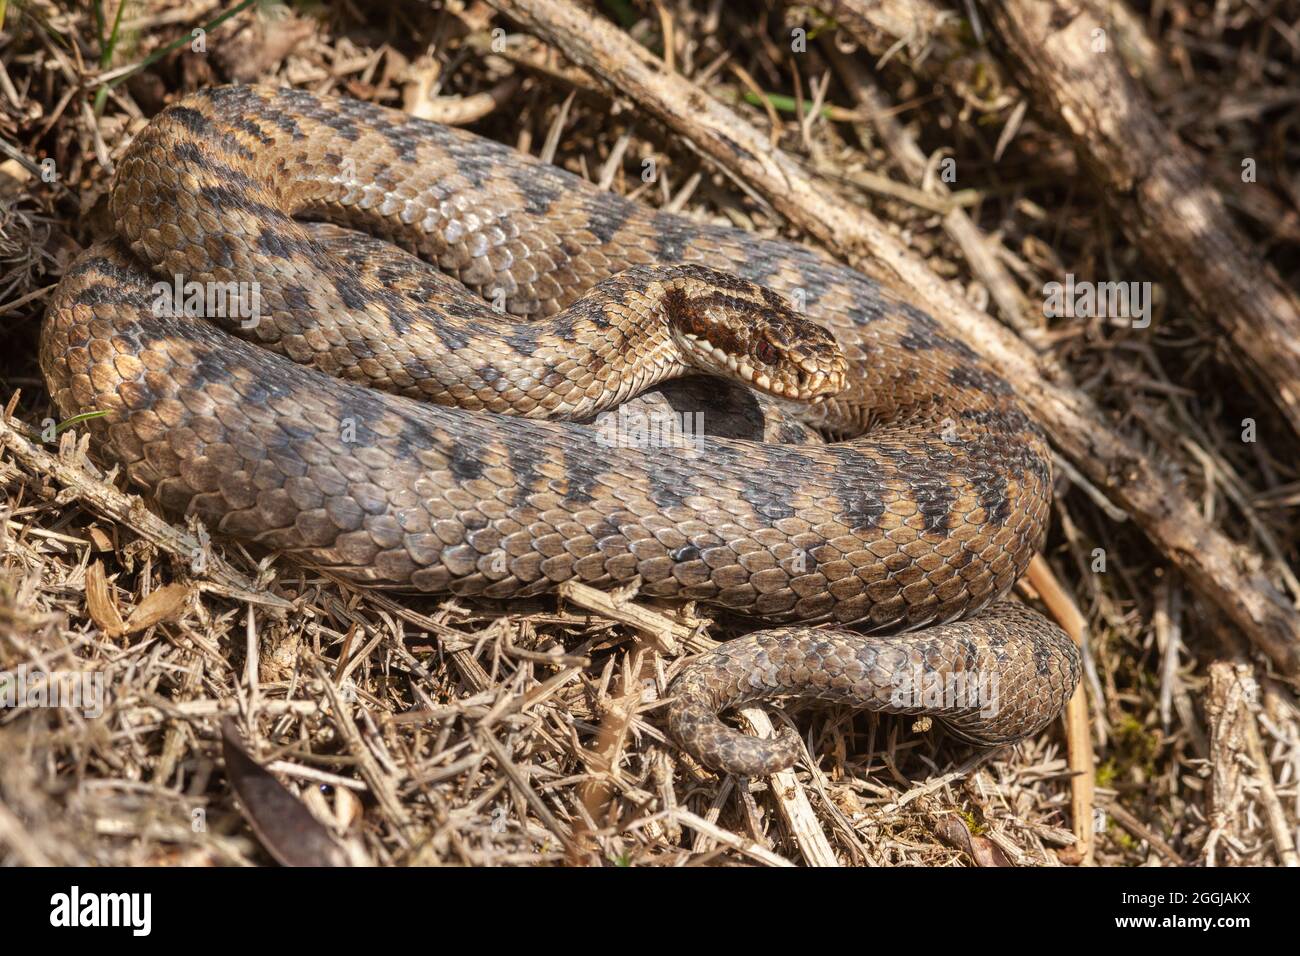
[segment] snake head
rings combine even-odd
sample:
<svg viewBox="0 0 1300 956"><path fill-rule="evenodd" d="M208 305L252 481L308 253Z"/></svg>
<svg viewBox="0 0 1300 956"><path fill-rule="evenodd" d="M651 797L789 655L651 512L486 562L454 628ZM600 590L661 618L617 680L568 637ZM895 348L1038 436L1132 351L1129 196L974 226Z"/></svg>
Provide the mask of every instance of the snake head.
<svg viewBox="0 0 1300 956"><path fill-rule="evenodd" d="M774 396L795 401L814 402L842 391L847 384L848 360L830 332L793 311L780 296L770 290L728 274L695 266L675 267L676 275L664 284L663 310L685 361L704 372L725 377Z"/></svg>

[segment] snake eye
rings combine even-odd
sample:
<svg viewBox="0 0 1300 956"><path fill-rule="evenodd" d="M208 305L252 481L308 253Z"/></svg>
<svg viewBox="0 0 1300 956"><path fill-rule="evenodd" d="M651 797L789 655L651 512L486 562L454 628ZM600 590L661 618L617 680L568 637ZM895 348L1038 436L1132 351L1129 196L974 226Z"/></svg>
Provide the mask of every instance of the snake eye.
<svg viewBox="0 0 1300 956"><path fill-rule="evenodd" d="M755 348L755 357L760 361L768 365L775 365L779 361L780 355L778 351L770 342L764 341L760 341Z"/></svg>

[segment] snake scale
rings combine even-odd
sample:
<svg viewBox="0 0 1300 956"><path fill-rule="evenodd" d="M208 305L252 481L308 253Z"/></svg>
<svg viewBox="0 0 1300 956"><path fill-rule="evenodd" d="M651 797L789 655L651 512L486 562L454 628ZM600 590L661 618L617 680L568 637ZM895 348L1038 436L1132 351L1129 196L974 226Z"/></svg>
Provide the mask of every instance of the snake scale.
<svg viewBox="0 0 1300 956"><path fill-rule="evenodd" d="M1058 627L1004 597L1043 541L1052 492L1049 447L1005 381L929 316L866 277L802 247L651 210L500 144L369 104L283 89L228 87L196 92L161 112L136 136L117 168L109 202L118 235L81 253L55 291L41 332L40 365L61 414L105 413L87 422L98 444L166 509L363 584L497 599L539 595L570 579L606 589L639 580L640 595L705 602L764 622L764 628L687 663L669 689L668 728L687 751L718 770L757 775L790 765L803 752L795 734L762 740L729 728L717 714L744 701L786 696L842 701L886 712L934 714L969 741L992 745L1036 733L1060 712L1079 678L1078 651ZM584 420L667 378L703 372L745 383L789 408L797 401L832 443L785 444L708 434L681 448L610 442ZM259 299L254 321L160 306L159 284L218 289L251 282Z"/></svg>

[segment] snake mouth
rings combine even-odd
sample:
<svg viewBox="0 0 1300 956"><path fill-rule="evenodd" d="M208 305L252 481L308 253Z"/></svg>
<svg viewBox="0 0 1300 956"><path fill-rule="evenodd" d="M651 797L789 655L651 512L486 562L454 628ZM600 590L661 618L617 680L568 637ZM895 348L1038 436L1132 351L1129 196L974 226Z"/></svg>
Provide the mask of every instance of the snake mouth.
<svg viewBox="0 0 1300 956"><path fill-rule="evenodd" d="M706 339L687 332L682 337L695 355L698 364L708 370L723 374L761 391L777 397L800 402L818 401L842 391L845 386L847 370L838 366L829 368L816 366L811 359L786 359L787 366L799 362L798 366L783 372L756 367L747 357L737 355L715 345Z"/></svg>
<svg viewBox="0 0 1300 956"><path fill-rule="evenodd" d="M798 373L799 390L806 396L805 400L820 401L843 391L847 384L847 370L839 365L832 369L816 368L801 368Z"/></svg>

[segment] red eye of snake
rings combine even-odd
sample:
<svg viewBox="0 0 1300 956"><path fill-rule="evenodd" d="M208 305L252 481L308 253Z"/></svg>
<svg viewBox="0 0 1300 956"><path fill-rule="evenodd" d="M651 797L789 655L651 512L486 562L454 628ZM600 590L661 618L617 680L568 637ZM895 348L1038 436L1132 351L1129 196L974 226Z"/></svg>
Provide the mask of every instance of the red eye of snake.
<svg viewBox="0 0 1300 956"><path fill-rule="evenodd" d="M779 360L779 352L772 344L766 341L762 341L757 344L755 351L755 357L765 364L772 365L776 364Z"/></svg>

